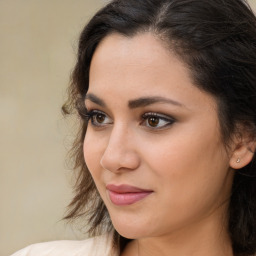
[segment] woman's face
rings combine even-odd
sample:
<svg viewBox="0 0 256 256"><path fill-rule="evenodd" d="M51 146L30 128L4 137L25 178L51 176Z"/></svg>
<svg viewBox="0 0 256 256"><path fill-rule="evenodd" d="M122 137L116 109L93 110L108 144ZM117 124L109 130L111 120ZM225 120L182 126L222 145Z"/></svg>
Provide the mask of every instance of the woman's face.
<svg viewBox="0 0 256 256"><path fill-rule="evenodd" d="M118 34L113 34L104 39L98 47L91 62L89 88L85 103L89 112L90 120L84 142L84 155L86 163L101 196L108 210L114 226L121 235L130 238L161 236L199 223L203 221L216 221L221 215L225 214L227 204L220 206L229 197L233 176L229 168L229 158L221 139L220 126L218 119L216 101L212 96L194 86L188 70L183 63L149 32L131 37L125 37Z"/></svg>

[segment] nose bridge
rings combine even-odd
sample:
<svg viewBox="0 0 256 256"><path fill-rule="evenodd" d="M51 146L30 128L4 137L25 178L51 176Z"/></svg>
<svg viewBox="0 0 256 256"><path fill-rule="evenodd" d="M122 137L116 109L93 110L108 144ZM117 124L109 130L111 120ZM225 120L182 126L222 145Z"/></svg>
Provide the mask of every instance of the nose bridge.
<svg viewBox="0 0 256 256"><path fill-rule="evenodd" d="M112 130L111 134L109 138L108 144L109 146L113 145L114 146L120 144L126 140L127 140L130 135L131 137L131 131L129 129L128 125L124 123L120 123L115 125L114 126Z"/></svg>
<svg viewBox="0 0 256 256"><path fill-rule="evenodd" d="M113 172L118 171L122 169L127 169L131 170L136 168L139 164L139 160L138 156L136 152L136 146L133 139L133 132L131 128L127 124L121 123L122 124L117 124L113 126L112 130L110 135L104 152L101 160L101 164L103 168Z"/></svg>

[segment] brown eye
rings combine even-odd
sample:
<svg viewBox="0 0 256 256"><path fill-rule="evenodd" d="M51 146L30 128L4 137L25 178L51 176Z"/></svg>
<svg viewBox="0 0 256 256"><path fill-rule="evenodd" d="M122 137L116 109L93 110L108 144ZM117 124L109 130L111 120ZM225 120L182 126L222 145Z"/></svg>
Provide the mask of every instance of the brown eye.
<svg viewBox="0 0 256 256"><path fill-rule="evenodd" d="M91 122L89 123L93 126L98 127L104 127L110 124L113 124L113 120L111 120L111 118L103 112L96 110L92 110L88 112L87 116L87 120Z"/></svg>
<svg viewBox="0 0 256 256"><path fill-rule="evenodd" d="M150 117L148 120L148 122L149 126L153 127L157 127L159 123L159 118L157 117Z"/></svg>
<svg viewBox="0 0 256 256"><path fill-rule="evenodd" d="M100 113L98 113L95 117L97 123L104 123L106 117L104 117L106 116Z"/></svg>
<svg viewBox="0 0 256 256"><path fill-rule="evenodd" d="M163 114L151 112L149 112L142 115L143 122L142 120L141 124L143 126L145 126L153 130L157 130L166 128L167 127L172 125L175 121L175 119L169 116Z"/></svg>

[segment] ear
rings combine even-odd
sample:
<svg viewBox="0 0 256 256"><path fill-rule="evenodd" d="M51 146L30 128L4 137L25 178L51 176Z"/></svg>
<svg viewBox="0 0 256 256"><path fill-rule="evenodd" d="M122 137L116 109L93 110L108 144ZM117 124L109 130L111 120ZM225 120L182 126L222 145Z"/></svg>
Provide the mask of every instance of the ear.
<svg viewBox="0 0 256 256"><path fill-rule="evenodd" d="M244 167L249 164L252 160L254 156L256 147L256 141L255 136L249 135L247 131L243 134L239 133L239 136L235 136L235 138L233 141L232 151L231 153L230 160L229 164L231 168L235 169L239 169Z"/></svg>

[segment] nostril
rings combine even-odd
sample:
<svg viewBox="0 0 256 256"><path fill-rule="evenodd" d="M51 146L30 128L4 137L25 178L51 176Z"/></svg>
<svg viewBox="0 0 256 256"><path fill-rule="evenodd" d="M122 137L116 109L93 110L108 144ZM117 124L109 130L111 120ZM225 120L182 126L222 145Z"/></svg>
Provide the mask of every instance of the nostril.
<svg viewBox="0 0 256 256"><path fill-rule="evenodd" d="M121 170L125 170L129 171L137 169L140 164L140 160L139 156L135 151L125 149L127 150L122 150L115 153L116 152L110 152L106 151L104 155L102 157L100 161L100 166L105 170L107 170L113 172L120 172Z"/></svg>
<svg viewBox="0 0 256 256"><path fill-rule="evenodd" d="M113 172L124 170L132 170L137 168L139 164L139 156L136 149L137 147L136 140L131 140L132 136L131 131L121 123L120 125L115 125L112 130L108 141L101 156L100 162L100 166L105 170Z"/></svg>

